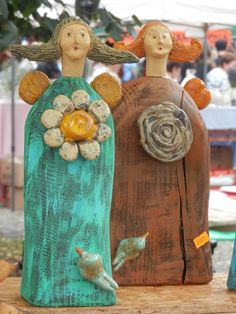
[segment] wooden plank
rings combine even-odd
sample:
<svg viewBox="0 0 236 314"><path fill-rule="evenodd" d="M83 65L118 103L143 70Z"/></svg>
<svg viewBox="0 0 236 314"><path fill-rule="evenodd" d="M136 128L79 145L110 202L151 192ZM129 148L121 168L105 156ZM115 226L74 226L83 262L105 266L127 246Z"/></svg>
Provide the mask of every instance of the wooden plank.
<svg viewBox="0 0 236 314"><path fill-rule="evenodd" d="M215 274L212 282L205 285L167 286L121 287L118 291L118 300L116 305L105 307L93 307L47 308L32 307L19 296L20 278L8 278L0 284L0 314L37 314L42 313L53 314L68 313L66 314L83 313L107 313L111 314L126 313L142 313L146 314L163 313L205 313L209 314L226 313L235 313L236 305L236 292L227 290L226 285L227 276L224 274Z"/></svg>
<svg viewBox="0 0 236 314"><path fill-rule="evenodd" d="M115 123L116 137L116 157L111 219L111 253L114 258L120 239L140 236L148 232L150 233L145 249L136 260L127 262L118 271L113 273L115 279L119 285L149 285L206 283L211 280L212 276L210 243L207 243L198 249L194 245L193 240L208 229L209 165L208 134L198 109L192 99L187 93L183 93L183 89L172 81L161 77L142 77L128 82L122 85L123 96L122 100L114 109L113 115ZM162 162L149 156L140 145L140 138L138 130L137 121L143 111L153 105L162 103L168 101L183 109L188 116L193 130L193 142L189 151L183 159L170 162Z"/></svg>

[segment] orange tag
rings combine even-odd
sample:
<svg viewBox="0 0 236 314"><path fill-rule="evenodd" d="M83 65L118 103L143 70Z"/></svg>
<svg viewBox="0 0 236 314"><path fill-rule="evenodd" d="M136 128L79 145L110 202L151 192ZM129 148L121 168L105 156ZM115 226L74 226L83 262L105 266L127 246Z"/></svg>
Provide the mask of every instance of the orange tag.
<svg viewBox="0 0 236 314"><path fill-rule="evenodd" d="M207 232L205 232L201 233L198 237L196 237L193 241L197 249L199 248L208 242L209 242L210 238L209 240L209 236Z"/></svg>

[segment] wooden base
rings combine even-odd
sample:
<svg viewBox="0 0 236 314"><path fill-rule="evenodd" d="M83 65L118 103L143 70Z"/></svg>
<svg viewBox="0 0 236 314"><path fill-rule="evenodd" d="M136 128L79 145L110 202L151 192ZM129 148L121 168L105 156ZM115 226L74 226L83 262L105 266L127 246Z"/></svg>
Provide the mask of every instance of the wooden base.
<svg viewBox="0 0 236 314"><path fill-rule="evenodd" d="M0 283L0 314L25 314L46 313L50 314L63 313L69 314L78 313L107 313L111 314L130 313L145 313L149 314L158 313L227 313L236 313L236 292L227 290L226 285L227 276L223 274L217 274L211 283L204 285L167 286L160 286L154 287L150 286L140 287L122 287L117 291L118 301L116 305L107 307L85 308L46 308L32 307L19 296L20 278L7 278L4 282Z"/></svg>

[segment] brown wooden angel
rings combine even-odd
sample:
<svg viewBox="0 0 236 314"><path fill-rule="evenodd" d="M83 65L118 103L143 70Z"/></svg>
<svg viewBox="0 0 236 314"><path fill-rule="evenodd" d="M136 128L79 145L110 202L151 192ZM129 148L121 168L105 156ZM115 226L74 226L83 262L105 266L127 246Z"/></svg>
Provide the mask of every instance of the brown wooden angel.
<svg viewBox="0 0 236 314"><path fill-rule="evenodd" d="M194 60L200 55L202 47L199 41L193 39L188 47L178 42L168 28L158 21L148 23L144 26L136 39L128 45L119 42L114 46L119 49L131 51L139 57L146 57L146 76L130 81L122 86L123 96L122 100L115 108L113 114L116 127L116 158L113 201L111 216L111 232L112 254L117 264L123 262L117 260L116 250L121 239L128 239L149 231L150 235L145 248L138 258L124 264L116 273L115 278L120 285L196 284L209 282L212 278L211 250L208 233L209 161L209 152L207 131L199 112L198 104L201 97L201 105L207 105L210 99L207 91L202 83L197 85L189 83L190 89L184 89L174 82L166 78L166 66L168 60L181 62ZM124 256L118 247L119 255L125 260Z"/></svg>

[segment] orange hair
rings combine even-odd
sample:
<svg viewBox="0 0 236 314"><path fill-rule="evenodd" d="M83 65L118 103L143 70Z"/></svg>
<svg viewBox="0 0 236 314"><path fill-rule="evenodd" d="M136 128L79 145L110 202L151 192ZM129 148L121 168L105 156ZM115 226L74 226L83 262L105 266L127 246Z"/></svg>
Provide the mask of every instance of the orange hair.
<svg viewBox="0 0 236 314"><path fill-rule="evenodd" d="M173 46L168 57L169 61L182 62L193 61L199 57L202 51L202 47L201 42L195 39L191 39L190 45L185 45L177 40L173 34L170 31L167 26L158 21L149 22L143 26L138 35L132 42L126 45L121 41L115 43L113 47L117 49L129 51L133 53L140 58L145 57L144 47L143 43L143 39L147 30L151 27L155 25L159 25L165 27L169 31L172 41Z"/></svg>

